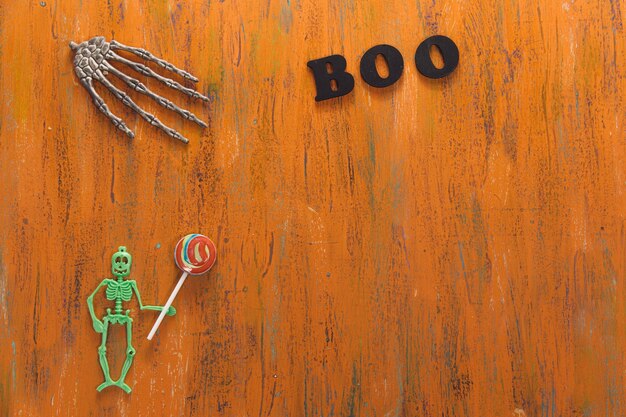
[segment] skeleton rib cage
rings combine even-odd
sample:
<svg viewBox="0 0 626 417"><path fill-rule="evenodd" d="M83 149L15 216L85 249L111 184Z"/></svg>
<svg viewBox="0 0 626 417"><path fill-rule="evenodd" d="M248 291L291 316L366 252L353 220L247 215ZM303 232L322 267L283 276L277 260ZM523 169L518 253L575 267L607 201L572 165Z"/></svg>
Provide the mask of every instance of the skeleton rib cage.
<svg viewBox="0 0 626 417"><path fill-rule="evenodd" d="M130 301L132 294L132 281L124 281L120 282L113 280L108 280L107 284L106 293L106 298L109 300L115 300L120 299L123 301Z"/></svg>
<svg viewBox="0 0 626 417"><path fill-rule="evenodd" d="M133 89L153 99L160 105L177 113L184 118L193 121L203 127L207 127L206 123L189 111L179 107L167 99L156 94L138 80L128 75L111 65L110 61L117 61L148 77L154 78L171 88L189 96L208 103L209 99L195 90L184 86L169 78L162 76L143 64L129 60L119 55L114 51L119 50L129 52L154 63L165 69L175 73L187 80L198 82L197 78L185 71L178 68L166 61L156 57L146 50L125 45L113 40L107 43L104 37L95 37L87 41L77 44L71 41L70 46L75 53L74 62L74 68L80 82L89 93L98 109L118 128L133 139L135 133L128 128L121 118L112 113L104 101L95 90L93 80L97 81L103 85L118 99L125 105L131 108L150 124L162 130L170 136L188 144L188 139L183 136L175 130L163 124L160 120L137 105L126 93L115 86L107 79L107 75L111 73Z"/></svg>

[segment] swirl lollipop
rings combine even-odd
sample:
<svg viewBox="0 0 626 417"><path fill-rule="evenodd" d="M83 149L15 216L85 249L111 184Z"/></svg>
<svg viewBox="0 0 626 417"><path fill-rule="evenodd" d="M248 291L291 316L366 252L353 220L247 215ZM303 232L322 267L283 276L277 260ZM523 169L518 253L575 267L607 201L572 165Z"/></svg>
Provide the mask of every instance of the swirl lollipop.
<svg viewBox="0 0 626 417"><path fill-rule="evenodd" d="M178 282L162 310L151 330L147 338L148 340L152 339L188 275L201 275L207 272L214 264L216 260L216 249L215 245L208 237L198 234L189 234L179 240L175 249L174 256L176 264L183 272Z"/></svg>

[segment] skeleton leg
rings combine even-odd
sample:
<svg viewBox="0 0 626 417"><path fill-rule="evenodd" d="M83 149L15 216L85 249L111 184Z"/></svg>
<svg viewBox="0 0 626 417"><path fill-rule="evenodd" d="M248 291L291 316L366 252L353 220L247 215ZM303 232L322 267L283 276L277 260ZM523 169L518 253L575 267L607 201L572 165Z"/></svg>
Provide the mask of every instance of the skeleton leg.
<svg viewBox="0 0 626 417"><path fill-rule="evenodd" d="M107 71L108 71L123 81L134 90L148 96L164 107L173 111L179 114L184 118L193 121L201 126L205 127L209 126L206 123L189 111L179 107L167 99L156 94L138 80L123 73L108 63L103 63Z"/></svg>
<svg viewBox="0 0 626 417"><path fill-rule="evenodd" d="M189 73L176 67L172 64L151 54L150 52L143 49L129 46L120 43L114 40L113 39L110 43L110 49L127 51L139 56L142 58L156 63L163 68L173 72L181 76L186 79L190 80L194 82L198 82L198 79Z"/></svg>
<svg viewBox="0 0 626 417"><path fill-rule="evenodd" d="M106 54L106 58L126 64L136 71L144 75L155 78L168 86L193 98L197 98L207 102L210 100L206 97L194 90L183 86L174 80L164 77L156 73L151 69L143 64L128 60L112 51L110 51Z"/></svg>
<svg viewBox="0 0 626 417"><path fill-rule="evenodd" d="M125 323L127 332L127 342L126 359L123 366L119 379L114 384L122 389L127 393L131 393L131 389L124 381L127 374L132 364L136 351L132 345L132 320L129 316L128 319Z"/></svg>
<svg viewBox="0 0 626 417"><path fill-rule="evenodd" d="M122 119L118 117L110 111L108 107L105 103L103 99L98 95L93 86L92 78L86 77L80 80L85 89L89 92L96 106L100 111L104 113L115 126L126 133L130 138L134 138L134 134L125 124Z"/></svg>
<svg viewBox="0 0 626 417"><path fill-rule="evenodd" d="M102 334L102 340L101 344L98 349L99 359L100 365L102 369L104 375L105 381L97 387L97 391L101 391L105 388L114 384L110 376L110 371L107 358L106 357L106 345L109 323L108 317L104 317L103 321L104 327Z"/></svg>
<svg viewBox="0 0 626 417"><path fill-rule="evenodd" d="M119 89L109 82L99 69L95 74L95 78L106 87L120 100L126 105L131 108L147 121L151 124L159 128L165 132L170 136L180 140L185 143L188 143L188 139L184 137L175 130L165 125L153 115L143 110L123 91Z"/></svg>

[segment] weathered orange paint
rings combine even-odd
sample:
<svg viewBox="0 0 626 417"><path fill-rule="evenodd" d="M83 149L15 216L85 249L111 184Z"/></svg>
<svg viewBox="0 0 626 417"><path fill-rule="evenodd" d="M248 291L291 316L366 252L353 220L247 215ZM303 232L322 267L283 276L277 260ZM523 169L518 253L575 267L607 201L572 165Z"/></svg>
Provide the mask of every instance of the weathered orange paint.
<svg viewBox="0 0 626 417"><path fill-rule="evenodd" d="M6 1L0 7L0 410L2 416L522 416L626 416L626 178L624 1L350 1L65 1ZM199 89L214 100L205 107L148 80L149 87L196 112L211 123L205 131L135 94L138 103L192 140L187 147L154 129L100 88L111 108L138 133L134 142L118 131L97 111L73 74L69 41L82 41L98 34L145 48L197 75ZM92 330L85 299L101 279L109 275L110 254L123 243L134 256L133 273L146 303L164 303L178 276L171 253L178 238L195 230L213 237L218 247L218 262L208 277L188 281L176 301L177 316L165 320L154 342L145 340L156 313L134 311L137 357L127 380L134 390L129 397L117 389L95 392L102 379L97 357L98 335ZM343 53L356 80L355 92L343 98L315 104L314 82L305 62L333 53ZM406 65L401 81L385 90L370 88L357 76L360 55L377 43L390 43L402 52ZM433 33L451 37L460 48L460 65L450 77L433 81L419 75L411 59L418 44ZM120 332L109 349L124 350Z"/></svg>

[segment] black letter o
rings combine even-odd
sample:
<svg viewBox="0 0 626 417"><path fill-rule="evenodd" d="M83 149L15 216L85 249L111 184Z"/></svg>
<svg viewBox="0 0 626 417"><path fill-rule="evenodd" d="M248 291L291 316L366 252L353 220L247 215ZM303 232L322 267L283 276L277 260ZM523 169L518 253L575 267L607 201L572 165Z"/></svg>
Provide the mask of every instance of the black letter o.
<svg viewBox="0 0 626 417"><path fill-rule="evenodd" d="M444 77L454 71L458 64L459 60L459 51L455 43L448 37L440 35L436 35L428 38L421 43L418 47L415 56L416 66L420 73L427 77L436 79ZM434 45L440 50L444 63L443 68L437 68L433 63L430 56L430 47Z"/></svg>
<svg viewBox="0 0 626 417"><path fill-rule="evenodd" d="M366 51L362 58L360 64L360 73L365 82L371 86L380 88L389 86L396 82L402 74L404 63L401 53L395 48L389 45L382 44L373 47ZM385 78L381 77L376 68L376 56L381 55L386 59L389 75Z"/></svg>

